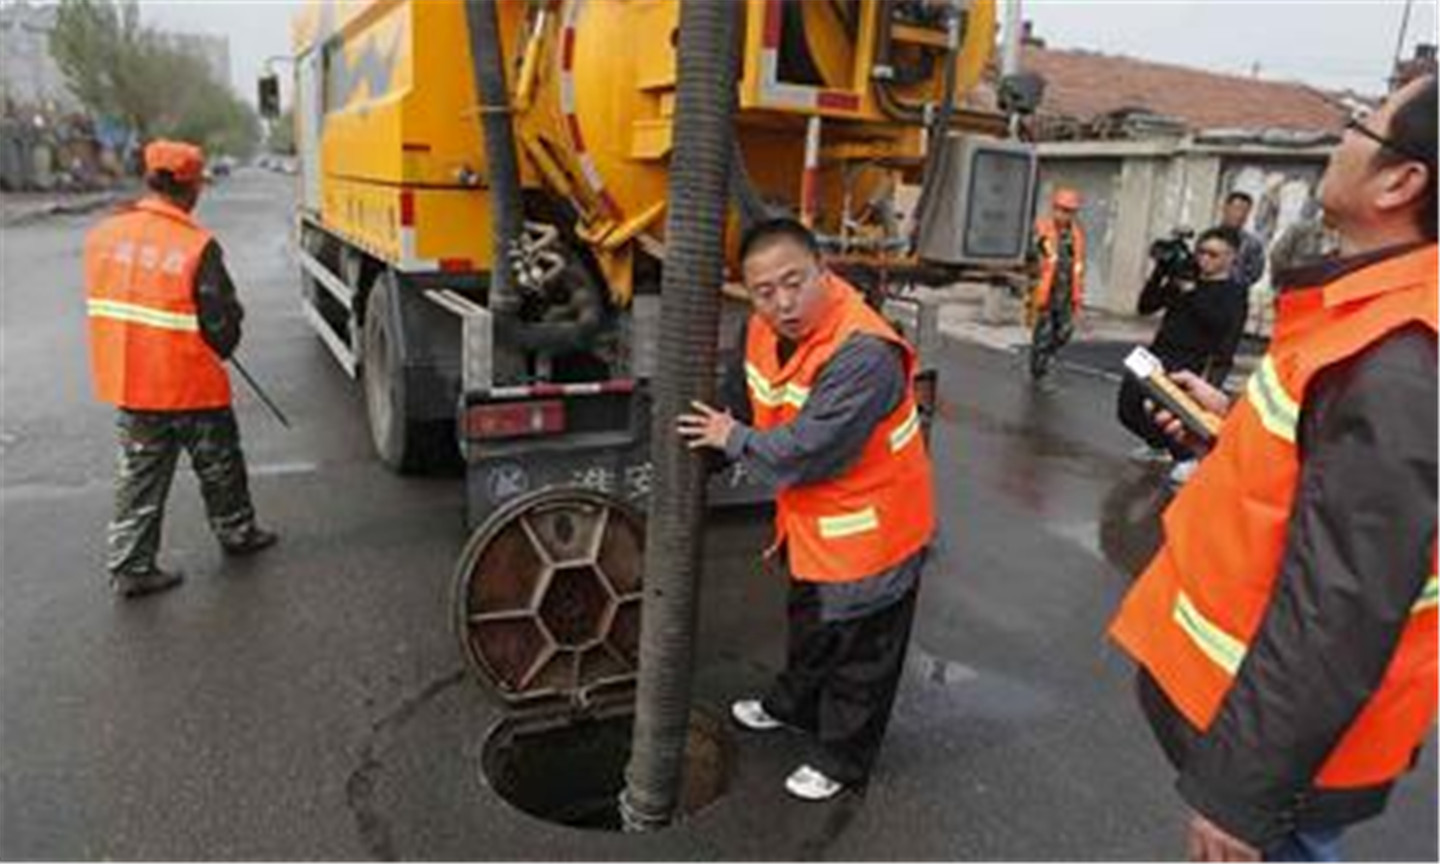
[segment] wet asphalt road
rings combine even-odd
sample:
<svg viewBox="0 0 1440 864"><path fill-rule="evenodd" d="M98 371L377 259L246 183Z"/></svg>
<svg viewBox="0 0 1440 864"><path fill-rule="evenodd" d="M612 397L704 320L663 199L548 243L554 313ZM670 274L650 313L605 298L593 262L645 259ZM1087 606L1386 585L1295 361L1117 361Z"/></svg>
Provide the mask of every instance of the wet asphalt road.
<svg viewBox="0 0 1440 864"><path fill-rule="evenodd" d="M168 510L166 554L190 574L181 590L140 603L119 604L104 589L102 562L113 444L111 410L89 401L78 252L89 217L63 218L5 231L0 299L0 503L3 507L0 649L0 858L297 859L1155 859L1183 852L1170 774L1132 702L1129 665L1100 638L1107 619L1154 541L1158 479L1125 462L1130 443L1111 421L1112 383L1065 370L1039 391L1025 382L1019 357L948 342L941 362L943 414L934 434L944 535L924 587L911 658L879 769L867 795L816 806L787 800L779 784L801 753L794 738L733 735L728 793L682 827L644 837L585 832L543 824L504 805L479 777L479 750L502 709L465 671L449 630L450 571L464 539L462 487L457 477L396 478L372 460L359 397L301 320L286 233L291 178L245 171L214 191L200 213L223 241L249 310L243 356L288 410L295 428L283 431L242 388L236 398L261 517L283 533L282 546L251 562L223 560L206 531L194 480L182 469ZM762 685L780 662L783 586L753 565L766 528L754 513L717 518L709 537L697 689L701 704L719 713L728 699ZM1436 859L1436 768L1433 745L1383 820L1353 831L1349 852L1357 858Z"/></svg>

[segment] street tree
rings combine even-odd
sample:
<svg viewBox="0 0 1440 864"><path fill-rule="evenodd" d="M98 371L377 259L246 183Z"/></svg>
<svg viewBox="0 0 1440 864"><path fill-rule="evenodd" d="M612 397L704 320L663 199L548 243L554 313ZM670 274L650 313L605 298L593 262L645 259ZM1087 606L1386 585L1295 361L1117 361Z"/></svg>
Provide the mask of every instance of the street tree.
<svg viewBox="0 0 1440 864"><path fill-rule="evenodd" d="M226 83L217 81L202 58L179 47L160 32L141 23L137 0L60 0L50 49L72 92L91 114L121 121L145 141L154 137L172 137L195 142L212 151L244 156L252 152L261 132L254 110L236 96Z"/></svg>
<svg viewBox="0 0 1440 864"><path fill-rule="evenodd" d="M51 53L76 98L92 113L121 120L143 138L149 136L153 122L165 105L167 91L156 87L155 61L163 52L156 35L140 21L138 2L131 0L62 0L57 10L55 27L50 36Z"/></svg>

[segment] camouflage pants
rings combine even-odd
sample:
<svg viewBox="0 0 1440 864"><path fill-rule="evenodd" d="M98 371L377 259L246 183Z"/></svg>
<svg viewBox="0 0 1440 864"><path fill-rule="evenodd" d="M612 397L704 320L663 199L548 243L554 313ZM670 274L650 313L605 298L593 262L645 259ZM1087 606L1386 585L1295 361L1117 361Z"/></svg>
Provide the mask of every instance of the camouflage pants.
<svg viewBox="0 0 1440 864"><path fill-rule="evenodd" d="M1073 317L1072 306L1068 299L1057 300L1053 298L1048 308L1039 310L1032 337L1032 345L1053 352L1068 344L1073 334Z"/></svg>
<svg viewBox="0 0 1440 864"><path fill-rule="evenodd" d="M187 451L199 482L211 528L222 545L240 541L254 525L254 513L248 490L247 474L236 421L230 408L179 412L144 412L121 410L117 417L118 441L114 518L108 528L107 568L111 574L142 574L156 569L165 504L181 450Z"/></svg>

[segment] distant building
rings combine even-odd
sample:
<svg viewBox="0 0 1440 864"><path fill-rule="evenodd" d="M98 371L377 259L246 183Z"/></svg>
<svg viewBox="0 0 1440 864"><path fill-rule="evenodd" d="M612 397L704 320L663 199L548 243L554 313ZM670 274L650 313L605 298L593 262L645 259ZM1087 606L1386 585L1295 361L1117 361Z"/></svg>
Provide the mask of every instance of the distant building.
<svg viewBox="0 0 1440 864"><path fill-rule="evenodd" d="M1287 227L1302 218L1350 109L1363 98L1324 92L1305 85L1223 74L1092 52L1046 48L1033 42L1023 48L1023 68L1047 79L1042 107L1032 122L1041 158L1040 203L1048 200L1050 190L1059 184L1079 189L1086 199L1080 218L1087 231L1087 302L1109 311L1131 313L1149 269L1149 242L1180 226L1201 230L1217 222L1224 197L1232 191L1247 191L1256 201L1248 228L1269 245ZM1252 290L1250 331L1268 332L1272 307L1267 274Z"/></svg>
<svg viewBox="0 0 1440 864"><path fill-rule="evenodd" d="M6 105L42 108L55 113L66 113L79 109L78 103L70 93L64 77L50 53L49 40L55 26L57 6L32 4L23 0L0 4L0 96Z"/></svg>
<svg viewBox="0 0 1440 864"><path fill-rule="evenodd" d="M203 61L216 81L228 88L232 86L229 37L200 34L167 32L160 35L173 48Z"/></svg>

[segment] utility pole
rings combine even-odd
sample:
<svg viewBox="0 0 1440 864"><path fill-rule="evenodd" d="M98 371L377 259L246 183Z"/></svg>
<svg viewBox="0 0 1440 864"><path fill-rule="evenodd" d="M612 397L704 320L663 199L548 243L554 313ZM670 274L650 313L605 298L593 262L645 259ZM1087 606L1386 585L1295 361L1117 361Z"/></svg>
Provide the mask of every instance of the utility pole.
<svg viewBox="0 0 1440 864"><path fill-rule="evenodd" d="M1413 5L1413 0L1406 0L1404 6L1390 73L1386 80L1391 90L1398 82L1398 76Z"/></svg>
<svg viewBox="0 0 1440 864"><path fill-rule="evenodd" d="M1005 0L1005 9L1001 72L1003 76L1015 75L1020 71L1023 21L1022 0Z"/></svg>

